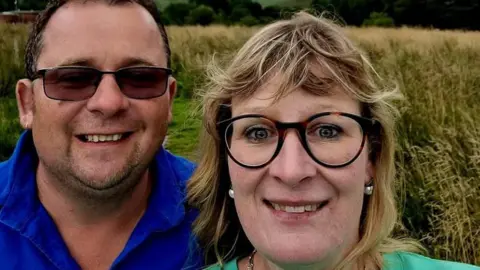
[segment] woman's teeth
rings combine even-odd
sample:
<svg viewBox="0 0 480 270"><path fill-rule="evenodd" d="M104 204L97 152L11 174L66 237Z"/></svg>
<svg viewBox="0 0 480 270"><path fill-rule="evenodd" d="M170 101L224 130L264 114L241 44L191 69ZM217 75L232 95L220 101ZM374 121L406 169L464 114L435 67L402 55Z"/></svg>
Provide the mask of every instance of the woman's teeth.
<svg viewBox="0 0 480 270"><path fill-rule="evenodd" d="M271 201L271 204L275 210L280 211L291 213L296 213L313 212L320 208L321 207L323 203L317 204L306 205L300 206L289 206L273 203Z"/></svg>

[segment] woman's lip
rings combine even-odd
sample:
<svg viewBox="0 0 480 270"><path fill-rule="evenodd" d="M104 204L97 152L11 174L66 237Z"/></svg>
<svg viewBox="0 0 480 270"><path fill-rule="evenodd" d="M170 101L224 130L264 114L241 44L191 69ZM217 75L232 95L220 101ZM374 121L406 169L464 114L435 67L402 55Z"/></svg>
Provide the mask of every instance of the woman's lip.
<svg viewBox="0 0 480 270"><path fill-rule="evenodd" d="M276 220L282 224L289 226L296 226L310 224L312 218L313 218L321 213L329 203L329 201L325 201L319 205L315 210L311 209L298 212L294 210L293 212L286 209L276 209L270 202L265 202L265 205L269 211ZM298 206L288 206L291 207L300 207Z"/></svg>
<svg viewBox="0 0 480 270"><path fill-rule="evenodd" d="M267 199L263 200L271 204L273 203L286 206L296 206L315 205L322 204L329 200L325 199L327 200L305 200L299 201L283 200L271 199L273 200Z"/></svg>
<svg viewBox="0 0 480 270"><path fill-rule="evenodd" d="M286 205L278 204L273 202L265 201L263 202L267 205L266 206L276 211L284 212L289 213L297 213L312 212L316 212L326 206L329 202L330 201L326 200L319 203L311 204L296 204Z"/></svg>

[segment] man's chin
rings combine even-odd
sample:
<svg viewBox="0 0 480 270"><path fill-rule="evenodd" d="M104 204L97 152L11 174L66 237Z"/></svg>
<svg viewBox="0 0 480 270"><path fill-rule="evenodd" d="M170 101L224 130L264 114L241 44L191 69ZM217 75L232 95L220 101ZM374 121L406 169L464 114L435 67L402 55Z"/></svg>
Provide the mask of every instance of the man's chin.
<svg viewBox="0 0 480 270"><path fill-rule="evenodd" d="M78 181L84 186L89 189L101 191L102 190L106 190L114 188L119 185L121 185L124 180L124 179L115 175L106 175L102 176L96 175L83 175L75 179Z"/></svg>
<svg viewBox="0 0 480 270"><path fill-rule="evenodd" d="M74 172L75 177L69 181L71 183L66 183L71 188L76 189L76 193L84 194L88 197L102 197L119 196L132 190L140 181L144 172L139 172L136 168L127 166L119 167L111 167L99 166L94 168L90 167L86 169Z"/></svg>

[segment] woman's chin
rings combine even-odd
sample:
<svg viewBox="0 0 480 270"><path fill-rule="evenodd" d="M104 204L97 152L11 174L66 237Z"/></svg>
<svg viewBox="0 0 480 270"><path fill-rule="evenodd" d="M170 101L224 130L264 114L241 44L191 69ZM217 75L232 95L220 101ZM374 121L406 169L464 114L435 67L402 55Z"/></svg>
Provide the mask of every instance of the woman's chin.
<svg viewBox="0 0 480 270"><path fill-rule="evenodd" d="M322 261L326 258L325 250L319 250L321 249L313 250L302 248L286 248L284 249L279 249L273 250L269 252L267 250L266 255L267 259L275 263L275 264L284 265L294 264L297 265L307 265L316 264Z"/></svg>

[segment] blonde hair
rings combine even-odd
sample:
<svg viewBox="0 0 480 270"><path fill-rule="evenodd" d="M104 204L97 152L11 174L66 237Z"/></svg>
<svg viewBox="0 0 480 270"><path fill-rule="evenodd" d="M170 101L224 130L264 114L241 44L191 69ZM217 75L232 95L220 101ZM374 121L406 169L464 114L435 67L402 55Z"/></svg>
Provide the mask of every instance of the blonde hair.
<svg viewBox="0 0 480 270"><path fill-rule="evenodd" d="M394 161L395 140L394 135L394 122L397 112L391 103L400 96L396 88L388 89L381 87L381 79L365 56L332 21L303 12L298 12L291 19L278 21L263 28L250 38L239 51L225 70L212 65L208 74L209 82L203 95L203 120L205 128L200 141L201 158L197 169L188 185L188 202L201 211L194 224L193 230L205 252L206 264L222 263L236 257L246 257L253 249L242 229L232 201L227 195L230 184L225 151L216 123L232 116L228 107L233 97L245 98L249 96L276 74L280 74L281 82L275 98L281 98L295 89L301 88L312 93L321 94L329 90L333 84L340 86L347 93L360 102L363 116L374 118L380 122L381 127L377 134L369 136L370 157L376 169L374 182L375 190L371 196L365 200L360 226L360 240L337 268L341 269L354 263L358 263L370 269L381 269L383 262L382 253L403 250L418 250L419 245L412 241L392 239L391 235L397 221L397 212L393 182L395 174ZM312 73L312 67L320 68L328 76L320 78Z"/></svg>

